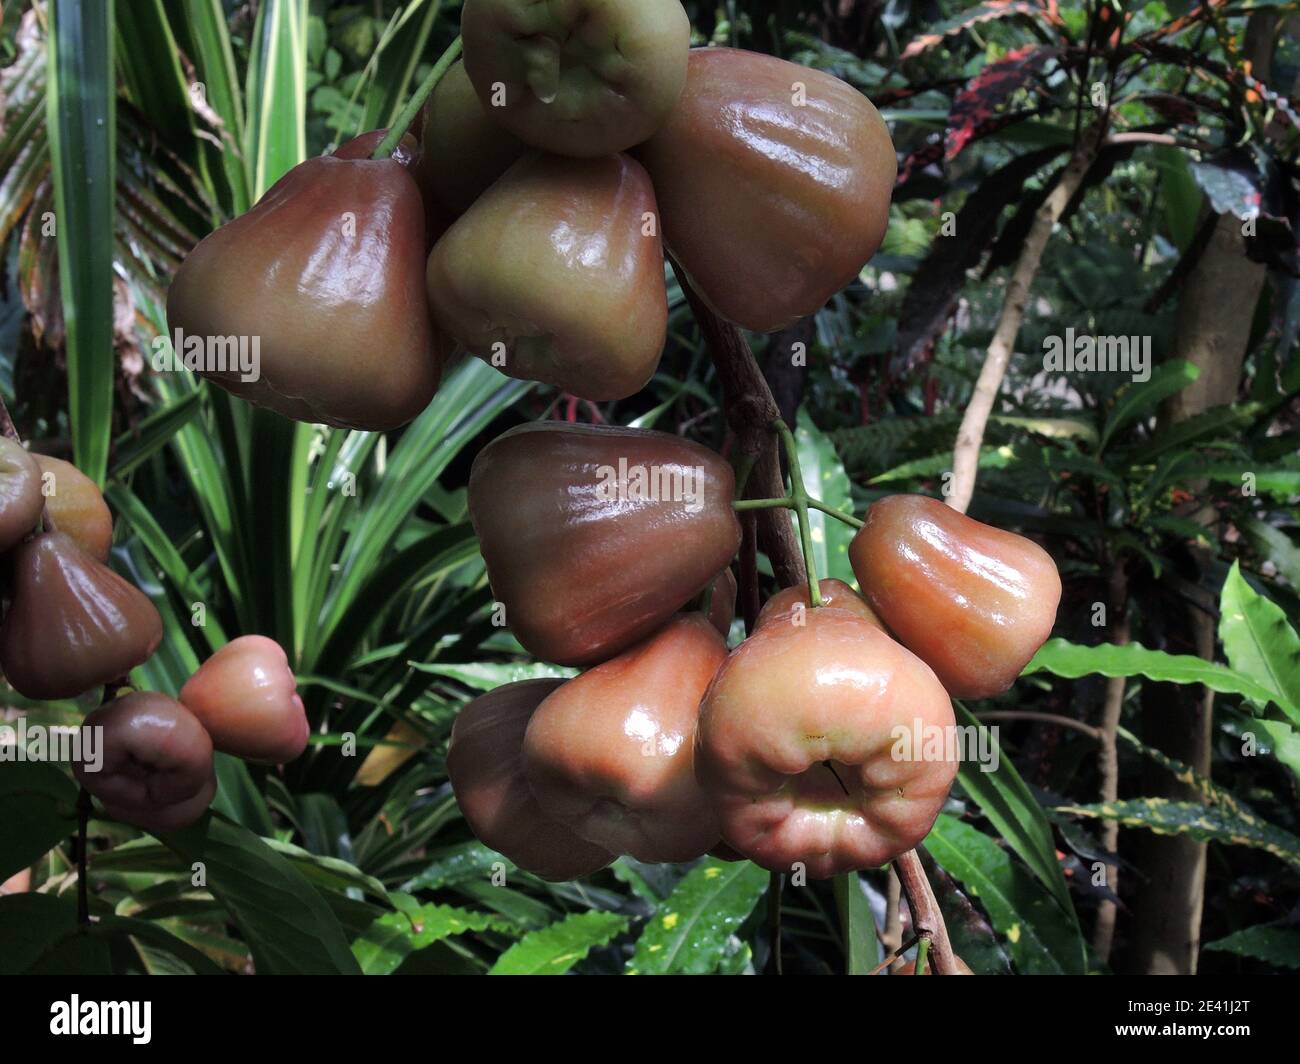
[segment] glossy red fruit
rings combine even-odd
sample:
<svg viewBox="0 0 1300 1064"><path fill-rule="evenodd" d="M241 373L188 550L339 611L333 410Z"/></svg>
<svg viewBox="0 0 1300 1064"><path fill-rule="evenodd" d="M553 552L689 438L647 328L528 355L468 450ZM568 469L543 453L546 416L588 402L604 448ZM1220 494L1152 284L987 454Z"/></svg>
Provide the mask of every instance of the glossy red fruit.
<svg viewBox="0 0 1300 1064"><path fill-rule="evenodd" d="M0 634L0 664L9 683L25 697L40 700L71 698L119 678L146 661L160 645L163 632L161 618L147 596L81 549L66 533L43 533L13 551L13 597Z"/></svg>
<svg viewBox="0 0 1300 1064"><path fill-rule="evenodd" d="M659 127L683 91L690 38L690 22L679 0L567 0L539 3L534 0L466 0L462 16L465 65L481 100L500 125L534 146L558 154L588 157L616 153L643 141Z"/></svg>
<svg viewBox="0 0 1300 1064"><path fill-rule="evenodd" d="M564 881L588 875L613 862L614 855L580 838L543 811L524 779L521 754L526 727L539 703L562 684L562 680L541 679L508 684L471 701L459 713L454 723L447 757L447 770L460 808L476 838L523 869L551 881Z"/></svg>
<svg viewBox="0 0 1300 1064"><path fill-rule="evenodd" d="M376 150L388 134L389 129L377 129L361 134L342 144L332 153L335 158L350 160L370 160ZM421 153L421 144L409 133L404 133L391 153L390 158L409 170L414 170L418 165Z"/></svg>
<svg viewBox="0 0 1300 1064"><path fill-rule="evenodd" d="M694 739L701 697L727 654L725 642L704 616L694 612L677 618L652 637L563 685L541 703L528 726L523 749L524 768L534 795L543 809L584 838L612 852L630 855L644 862L682 862L698 858L719 842L720 830L711 805L694 778Z"/></svg>
<svg viewBox="0 0 1300 1064"><path fill-rule="evenodd" d="M419 169L420 179L435 201L455 216L463 213L528 150L524 144L494 121L480 101L462 63L455 63L437 85L425 109L423 127L424 156Z"/></svg>
<svg viewBox="0 0 1300 1064"><path fill-rule="evenodd" d="M807 584L801 584L783 589L771 597L764 605L757 619L756 628L784 615L787 623L804 624L811 608ZM868 604L849 584L834 578L826 578L819 581L819 591L823 606L844 609L859 615L884 632L885 626Z"/></svg>
<svg viewBox="0 0 1300 1064"><path fill-rule="evenodd" d="M810 610L804 626L770 622L757 629L721 666L702 703L697 742L696 773L717 808L724 840L740 853L769 870L790 873L801 865L812 879L880 866L922 841L940 811L957 770L956 760L946 760L948 745L926 748L955 724L948 696L929 667L858 614L827 607Z"/></svg>
<svg viewBox="0 0 1300 1064"><path fill-rule="evenodd" d="M45 501L41 492L40 470L34 459L16 441L0 436L0 553L7 551L33 530L40 518Z"/></svg>
<svg viewBox="0 0 1300 1064"><path fill-rule="evenodd" d="M256 635L237 638L216 651L194 674L180 691L179 699L204 725L218 750L249 760L270 763L285 763L298 758L306 748L309 728L303 703L296 689L296 681L282 646L267 637Z"/></svg>
<svg viewBox="0 0 1300 1064"><path fill-rule="evenodd" d="M72 765L75 778L103 804L108 816L155 833L178 830L196 822L209 807L216 790L212 742L200 722L180 703L159 693L141 692L121 697L86 716L83 729L102 729L97 744L83 743L83 760ZM84 756L92 748L103 758L98 764Z"/></svg>
<svg viewBox="0 0 1300 1064"><path fill-rule="evenodd" d="M539 658L571 666L603 662L658 629L705 587L733 557L740 543L740 528L731 506L734 489L733 471L718 454L677 436L645 430L545 422L515 428L488 445L474 460L469 483L469 508L495 596L505 607L505 621L522 645Z"/></svg>
<svg viewBox="0 0 1300 1064"><path fill-rule="evenodd" d="M660 235L653 188L641 164L625 156L578 160L533 154L518 161L470 207L440 239L429 258L426 278L429 302L438 325L471 352L514 378L542 381L594 402L626 398L646 386L657 366L666 336L667 306Z"/></svg>
<svg viewBox="0 0 1300 1064"><path fill-rule="evenodd" d="M1028 539L973 520L932 498L900 494L877 500L868 510L865 524L849 546L849 557L863 592L896 637L932 667L953 697L985 698L1008 689L1032 656L1050 635L1061 593L1060 577L1050 555Z"/></svg>
<svg viewBox="0 0 1300 1064"><path fill-rule="evenodd" d="M39 467L46 510L55 530L69 535L81 548L101 562L108 562L113 536L113 517L96 483L69 462L35 453L33 457Z"/></svg>
<svg viewBox="0 0 1300 1064"><path fill-rule="evenodd" d="M686 88L679 103L661 129L638 153L652 175L663 215L665 242L701 296L722 316L750 330L773 331L819 309L854 278L883 241L897 165L890 134L878 112L859 91L831 75L760 54L724 47L691 51Z"/></svg>
<svg viewBox="0 0 1300 1064"><path fill-rule="evenodd" d="M445 346L429 321L422 284L425 220L419 188L399 162L324 156L301 163L279 180L250 211L209 235L186 257L168 293L168 322L192 344L207 340L203 374L234 394L297 420L368 430L392 429L414 418L429 402L437 387ZM217 351L213 338L246 339L244 372L229 368L234 348ZM258 343L258 365L252 367L253 339ZM185 362L190 352L178 347L176 359ZM225 372L216 364L219 353L228 359Z"/></svg>

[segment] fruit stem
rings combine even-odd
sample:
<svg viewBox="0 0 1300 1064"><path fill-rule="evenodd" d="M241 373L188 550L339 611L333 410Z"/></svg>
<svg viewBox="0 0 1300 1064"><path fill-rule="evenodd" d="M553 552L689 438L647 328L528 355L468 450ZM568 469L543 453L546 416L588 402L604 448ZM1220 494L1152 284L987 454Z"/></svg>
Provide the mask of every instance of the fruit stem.
<svg viewBox="0 0 1300 1064"><path fill-rule="evenodd" d="M913 974L918 975L926 974L926 964L931 942L929 935L925 935L920 938L917 955L916 965Z"/></svg>
<svg viewBox="0 0 1300 1064"><path fill-rule="evenodd" d="M458 35L438 61L393 122L388 132L370 157L375 160L387 159L392 154L406 131L431 93L461 53L463 40Z"/></svg>
<svg viewBox="0 0 1300 1064"><path fill-rule="evenodd" d="M917 851L912 849L896 858L893 865L912 915L912 927L915 934L929 936L933 953L934 975L956 975L954 956L943 916Z"/></svg>
<svg viewBox="0 0 1300 1064"><path fill-rule="evenodd" d="M815 509L857 529L861 529L866 522L810 497L807 501L808 508Z"/></svg>
<svg viewBox="0 0 1300 1064"><path fill-rule="evenodd" d="M812 608L819 608L822 604L812 547L811 528L809 518L809 497L803 481L796 442L793 434L783 420L778 418L772 422L772 427L779 436L786 450L791 488L791 507L797 514L802 548L809 589L809 602Z"/></svg>
<svg viewBox="0 0 1300 1064"><path fill-rule="evenodd" d="M733 501L733 509L740 511L778 507L793 508L795 504L794 498L789 497L760 499L749 499Z"/></svg>

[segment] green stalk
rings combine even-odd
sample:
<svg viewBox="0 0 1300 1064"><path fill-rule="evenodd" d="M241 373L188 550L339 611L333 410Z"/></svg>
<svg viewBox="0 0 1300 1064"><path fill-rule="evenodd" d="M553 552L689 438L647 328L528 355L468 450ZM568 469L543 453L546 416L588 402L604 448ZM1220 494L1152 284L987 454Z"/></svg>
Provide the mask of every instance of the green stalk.
<svg viewBox="0 0 1300 1064"><path fill-rule="evenodd" d="M809 505L809 496L804 485L796 443L793 434L783 420L778 419L773 422L773 428L781 438L786 451L790 474L792 507L796 512L799 524L801 544L805 562L809 587L809 603L814 609L822 605L812 546L810 522L808 517Z"/></svg>
<svg viewBox="0 0 1300 1064"><path fill-rule="evenodd" d="M414 120L420 108L461 53L463 44L462 39L458 36L442 55L393 123L387 134L373 153L371 158L376 160L389 158L406 130Z"/></svg>
<svg viewBox="0 0 1300 1064"><path fill-rule="evenodd" d="M931 940L929 936L925 934L920 940L918 946L916 965L914 974L919 975L927 974L926 967Z"/></svg>

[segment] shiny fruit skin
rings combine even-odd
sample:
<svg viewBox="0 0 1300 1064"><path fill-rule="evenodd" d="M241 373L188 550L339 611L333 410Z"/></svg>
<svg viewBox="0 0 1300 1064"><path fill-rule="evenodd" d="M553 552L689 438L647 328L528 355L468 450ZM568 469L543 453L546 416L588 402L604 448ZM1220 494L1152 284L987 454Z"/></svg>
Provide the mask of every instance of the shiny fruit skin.
<svg viewBox="0 0 1300 1064"><path fill-rule="evenodd" d="M259 337L260 379L244 382L237 372L209 372L204 375L237 396L297 420L368 430L393 429L411 420L427 406L437 386L446 344L431 326L420 281L425 249L425 218L420 193L412 177L399 162L322 156L302 162L280 179L250 211L209 235L186 258L168 291L168 325L190 337Z"/></svg>
<svg viewBox="0 0 1300 1064"><path fill-rule="evenodd" d="M424 111L422 142L424 153L419 170L419 180L435 201L454 216L462 214L529 149L494 121L480 101L462 63L453 65L435 88Z"/></svg>
<svg viewBox="0 0 1300 1064"><path fill-rule="evenodd" d="M88 714L82 728L103 728L98 748L103 760L97 772L84 762L73 763L73 775L104 807L109 816L151 831L176 831L197 821L210 805L216 789L212 742L199 720L176 700L153 692L138 692L118 699Z"/></svg>
<svg viewBox="0 0 1300 1064"><path fill-rule="evenodd" d="M946 798L958 767L954 760L893 759L897 728L953 727L955 717L948 696L928 667L864 618L846 610L824 607L810 610L804 626L768 622L734 651L719 670L701 705L696 756L697 775L716 806L725 842L767 870L789 873L801 863L813 879L880 866L919 843L929 831Z"/></svg>
<svg viewBox="0 0 1300 1064"><path fill-rule="evenodd" d="M34 458L16 441L0 436L0 553L7 551L33 530L40 518L45 502L41 489L40 469Z"/></svg>
<svg viewBox="0 0 1300 1064"><path fill-rule="evenodd" d="M466 0L462 16L465 68L484 106L497 123L530 145L561 155L592 157L619 152L646 140L662 124L683 91L690 40L690 22L679 0L560 0L541 4L527 0ZM501 85L504 99L495 95Z"/></svg>
<svg viewBox="0 0 1300 1064"><path fill-rule="evenodd" d="M657 367L666 336L667 308L660 234L653 188L642 166L625 155L582 160L532 154L518 161L469 208L438 241L429 257L426 276L429 303L438 326L475 355L514 378L541 381L595 402L628 398L646 385Z"/></svg>
<svg viewBox="0 0 1300 1064"><path fill-rule="evenodd" d="M740 543L740 527L731 506L735 478L729 465L714 452L677 436L645 430L545 422L519 426L490 443L474 460L469 483L469 509L496 599L505 605L505 621L521 644L540 659L567 665L590 665L606 660L655 631L705 587L733 557ZM673 491L660 491L656 502L633 490L636 469L651 471L664 482L694 485L684 500L672 500ZM619 481L620 459L626 463L628 481Z"/></svg>
<svg viewBox="0 0 1300 1064"><path fill-rule="evenodd" d="M529 724L523 747L524 768L533 792L543 809L594 845L647 862L683 862L699 858L719 842L720 830L710 803L694 777L694 739L701 697L727 654L725 642L703 614L693 613L678 617L650 638L564 684L541 703Z"/></svg>
<svg viewBox="0 0 1300 1064"><path fill-rule="evenodd" d="M159 646L164 631L159 613L143 593L80 548L69 535L47 531L13 551L13 597L0 634L0 664L10 685L31 700L68 699L113 681L145 662Z"/></svg>
<svg viewBox="0 0 1300 1064"><path fill-rule="evenodd" d="M954 697L978 699L1006 691L1051 632L1061 594L1060 576L1049 554L1030 540L974 520L933 499L915 495L896 495L877 500L868 510L864 525L849 546L850 561L864 594L899 641L928 663Z"/></svg>
<svg viewBox="0 0 1300 1064"><path fill-rule="evenodd" d="M68 534L81 548L101 562L108 562L113 537L113 518L98 486L71 463L43 455L33 454L40 470L46 510L56 530Z"/></svg>
<svg viewBox="0 0 1300 1064"><path fill-rule="evenodd" d="M685 92L665 125L638 153L653 177L663 217L665 242L701 297L723 317L753 331L773 331L818 310L837 292L853 281L884 239L897 164L888 128L872 104L857 90L833 76L768 56L725 47L692 50ZM806 88L806 104L798 107L793 98L799 84Z"/></svg>
<svg viewBox="0 0 1300 1064"><path fill-rule="evenodd" d="M374 152L390 131L384 128L362 133L336 148L332 154L336 159L355 160L370 160ZM413 171L418 167L422 149L420 143L409 133L404 133L389 157L407 169Z"/></svg>
<svg viewBox="0 0 1300 1064"><path fill-rule="evenodd" d="M804 623L810 609L807 583L783 589L767 600L759 614L755 629L788 613L787 622L797 624ZM844 609L859 615L881 630L886 631L884 625L866 601L848 584L835 578L823 578L818 585L823 607Z"/></svg>
<svg viewBox="0 0 1300 1064"><path fill-rule="evenodd" d="M282 646L267 637L255 635L236 638L210 656L181 689L179 700L202 722L218 750L251 761L280 764L295 760L305 750L310 731L303 703L296 689L296 681Z"/></svg>
<svg viewBox="0 0 1300 1064"><path fill-rule="evenodd" d="M524 778L521 749L528 723L538 705L565 681L542 679L507 684L471 701L459 713L454 723L447 757L447 769L458 804L476 838L520 867L549 881L565 881L586 876L612 863L614 855L581 839L543 811Z"/></svg>

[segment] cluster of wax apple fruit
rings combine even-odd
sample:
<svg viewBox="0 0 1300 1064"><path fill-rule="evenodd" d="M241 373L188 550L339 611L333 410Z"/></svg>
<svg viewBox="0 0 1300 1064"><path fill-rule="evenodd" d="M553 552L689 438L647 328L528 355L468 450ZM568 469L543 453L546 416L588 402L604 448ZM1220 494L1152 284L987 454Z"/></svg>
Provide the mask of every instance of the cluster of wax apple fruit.
<svg viewBox="0 0 1300 1064"><path fill-rule="evenodd" d="M43 701L76 698L91 690L116 684L155 653L164 633L160 615L146 596L107 566L113 535L112 516L96 484L69 462L30 453L13 439L0 436L0 553L7 564L8 601L0 628L0 668L11 687L26 698ZM160 693L136 692L117 697L90 713L82 726L102 728L102 761L92 769L90 755L73 766L75 775L111 817L151 831L175 830L193 823L207 810L215 794L214 749L254 760L284 762L300 756L307 742L308 721L285 655L277 643L258 635L229 642L201 665L175 700Z"/></svg>
<svg viewBox="0 0 1300 1064"><path fill-rule="evenodd" d="M981 524L926 496L892 495L873 504L848 553L862 593L835 579L820 581L821 606L810 609L808 587L786 588L767 601L747 639L728 651L736 587L728 567L740 544L732 469L720 456L688 440L647 430L542 422L510 430L479 453L471 472L468 503L495 596L518 642L542 660L587 669L574 678L529 680L500 687L466 705L455 721L446 764L459 805L476 837L527 871L556 880L589 874L623 854L648 862L681 862L707 854L746 858L783 873L801 866L814 878L881 865L916 845L929 831L958 770L946 734L955 722L950 697L986 697L1006 690L1051 631L1061 588L1055 564L1039 546L1019 536ZM905 757L898 756L899 730L925 738ZM708 615L689 608L705 588L712 588Z"/></svg>
<svg viewBox="0 0 1300 1064"><path fill-rule="evenodd" d="M544 382L591 401L619 400L638 392L655 373L667 332L664 245L699 295L721 316L749 330L771 331L815 311L856 276L881 243L897 160L886 125L863 94L828 74L764 55L726 48L691 49L689 20L678 0L573 0L560 4L520 0L465 0L462 17L463 57L439 82L425 107L419 143L407 136L390 159L370 159L385 131L365 134L328 156L308 160L284 175L249 212L212 233L186 258L168 294L168 324L185 337L258 337L260 377L196 360L186 363L237 395L296 419L362 429L391 429L415 417L433 397L445 361L462 348L516 377Z"/></svg>

